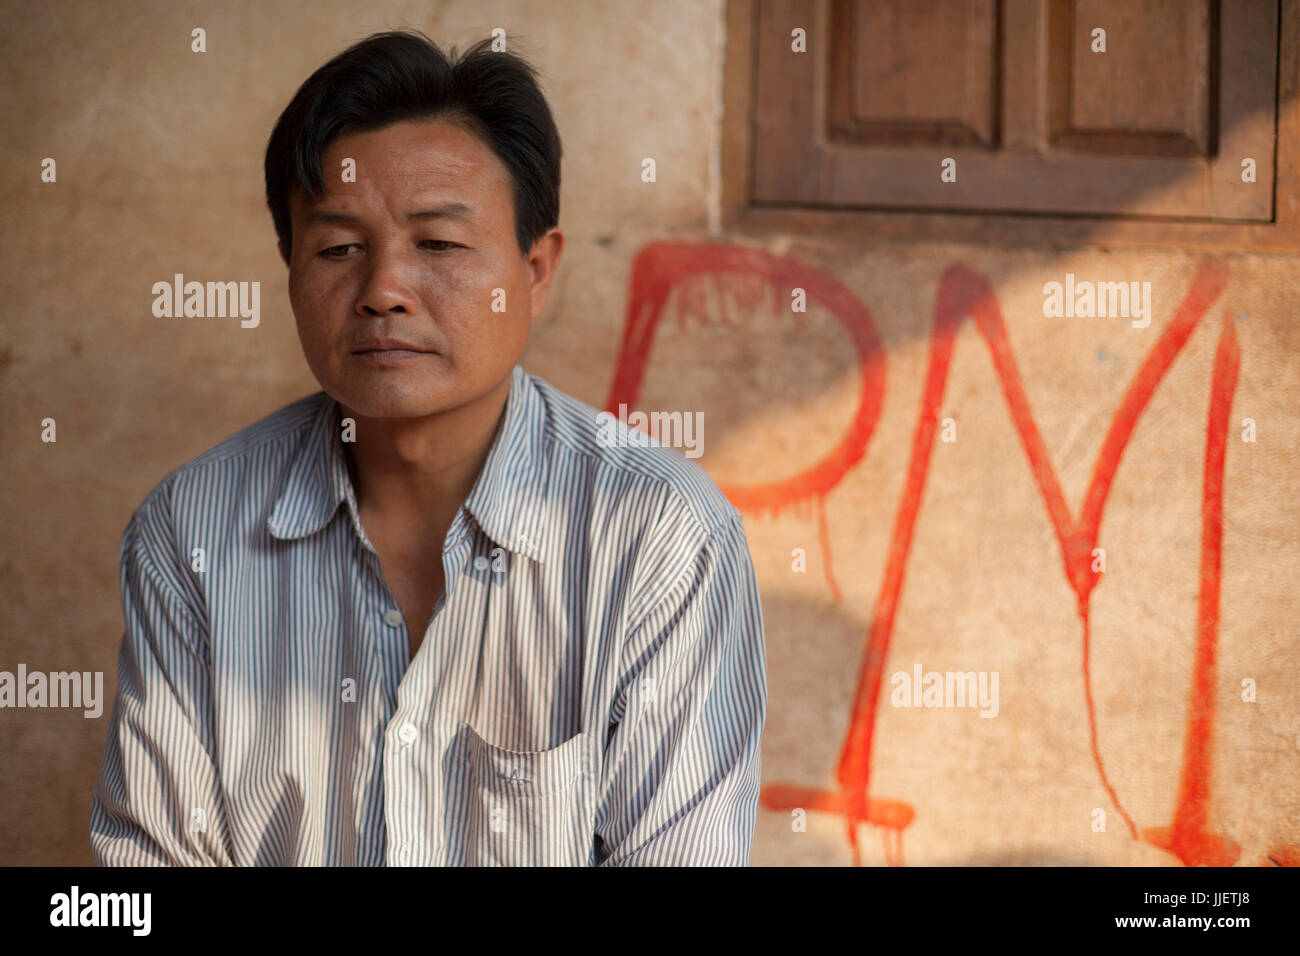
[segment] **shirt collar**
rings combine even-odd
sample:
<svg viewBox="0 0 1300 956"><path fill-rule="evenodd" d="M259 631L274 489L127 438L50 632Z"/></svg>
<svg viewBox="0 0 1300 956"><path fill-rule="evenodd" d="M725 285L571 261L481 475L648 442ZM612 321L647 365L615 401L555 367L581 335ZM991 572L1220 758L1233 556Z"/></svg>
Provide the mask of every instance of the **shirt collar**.
<svg viewBox="0 0 1300 956"><path fill-rule="evenodd" d="M510 388L502 423L483 467L465 503L465 507L489 538L508 549L542 564L546 551L546 525L543 512L549 485L549 456L546 449L547 411L543 398L530 376L520 365L512 368Z"/></svg>
<svg viewBox="0 0 1300 956"><path fill-rule="evenodd" d="M464 507L488 537L501 546L540 563L545 553L543 509L549 478L549 459L545 452L546 410L544 401L527 373L518 364L512 368L508 395L501 425ZM340 503L346 501L359 532L358 506L343 451L338 402L321 391L320 407L288 468L287 477L267 520L268 531L276 538L290 540L313 534L330 523Z"/></svg>

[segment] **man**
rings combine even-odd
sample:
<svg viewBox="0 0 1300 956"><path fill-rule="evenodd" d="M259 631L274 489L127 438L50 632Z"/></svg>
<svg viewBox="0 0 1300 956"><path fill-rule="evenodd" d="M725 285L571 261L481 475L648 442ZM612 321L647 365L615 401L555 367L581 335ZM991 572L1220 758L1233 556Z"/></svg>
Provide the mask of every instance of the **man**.
<svg viewBox="0 0 1300 956"><path fill-rule="evenodd" d="M517 366L564 247L558 224L560 143L548 106L526 62L478 43L457 62L416 33L372 35L326 64L303 85L278 121L266 151L267 190L303 351L323 391L286 406L168 475L135 512L123 536L120 571L126 621L115 706L91 813L91 845L100 864L315 865L747 865L756 813L767 682L759 595L740 515L699 467L619 426L620 442L603 441L598 412Z"/></svg>

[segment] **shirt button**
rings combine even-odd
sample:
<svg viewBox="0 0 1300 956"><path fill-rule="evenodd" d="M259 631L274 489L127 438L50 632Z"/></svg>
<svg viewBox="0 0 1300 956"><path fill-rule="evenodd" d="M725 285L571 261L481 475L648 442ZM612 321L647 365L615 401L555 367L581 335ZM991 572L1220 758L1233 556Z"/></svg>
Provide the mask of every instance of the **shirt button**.
<svg viewBox="0 0 1300 956"><path fill-rule="evenodd" d="M483 556L477 556L474 561L474 567L478 570L484 570L489 566L489 562L487 558Z"/></svg>
<svg viewBox="0 0 1300 956"><path fill-rule="evenodd" d="M403 620L403 615L399 609L388 609L384 614L383 619L387 625L394 627L400 626Z"/></svg>
<svg viewBox="0 0 1300 956"><path fill-rule="evenodd" d="M398 736L401 741L408 744L417 739L418 735L418 730L412 723L407 723L402 725L398 732Z"/></svg>
<svg viewBox="0 0 1300 956"><path fill-rule="evenodd" d="M409 865L410 859L410 851L409 844L402 844L399 850L399 861L400 865L405 866Z"/></svg>

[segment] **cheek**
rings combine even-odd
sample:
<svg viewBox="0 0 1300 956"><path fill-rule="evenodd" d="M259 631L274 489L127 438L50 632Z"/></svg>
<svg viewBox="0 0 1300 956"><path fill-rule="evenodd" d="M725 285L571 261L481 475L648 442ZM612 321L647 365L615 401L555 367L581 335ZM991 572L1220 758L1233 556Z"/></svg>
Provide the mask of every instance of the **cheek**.
<svg viewBox="0 0 1300 956"><path fill-rule="evenodd" d="M290 279L289 288L290 304L298 326L304 337L315 341L324 338L339 315L346 314L353 299L350 294L337 283L327 284L323 276L308 268L299 271ZM345 298L346 302L340 304L340 298Z"/></svg>
<svg viewBox="0 0 1300 956"><path fill-rule="evenodd" d="M434 321L447 333L458 336L475 337L488 329L493 319L500 321L503 317L501 313L494 311L494 303L501 297L495 290L504 289L507 305L513 292L506 285L499 271L485 269L448 268L432 271L420 295Z"/></svg>
<svg viewBox="0 0 1300 956"><path fill-rule="evenodd" d="M480 278L474 291L480 312L497 326L508 325L513 326L529 320L531 307L530 283L527 270L512 261L508 262L502 261Z"/></svg>
<svg viewBox="0 0 1300 956"><path fill-rule="evenodd" d="M502 284L500 269L483 256L471 254L441 261L428 270L429 284L432 291L443 296L454 296L466 302L468 312L487 302L492 289Z"/></svg>

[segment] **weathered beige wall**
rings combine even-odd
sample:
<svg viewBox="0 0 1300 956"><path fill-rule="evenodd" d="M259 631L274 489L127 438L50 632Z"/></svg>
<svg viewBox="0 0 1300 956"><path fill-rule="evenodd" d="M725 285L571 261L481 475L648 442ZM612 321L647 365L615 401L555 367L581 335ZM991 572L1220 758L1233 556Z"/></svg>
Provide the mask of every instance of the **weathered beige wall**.
<svg viewBox="0 0 1300 956"><path fill-rule="evenodd" d="M501 25L541 69L565 145L562 222L569 244L547 311L536 323L525 366L585 400L602 406L615 370L635 257L652 240L740 242L710 233L716 210L723 18L720 4L474 3L4 4L0 117L4 117L2 273L7 309L0 345L3 541L0 547L0 669L103 670L106 714L96 721L65 711L0 711L0 863L91 863L86 824L114 686L122 623L117 582L118 539L133 508L167 471L316 386L301 356L263 192L261 158L273 121L299 83L328 56L373 31L410 25L461 48ZM1177 797L1197 624L1201 480L1212 369L1224 312L1234 317L1240 360L1226 455L1221 622L1211 744L1210 829L1241 844L1239 864L1260 864L1300 843L1300 683L1296 663L1300 331L1297 257L1220 255L1228 278L1141 417L1117 473L1100 529L1108 571L1092 596L1092 672L1101 758L1120 800L1140 828L1171 824ZM870 797L907 803L916 813L903 838L907 863L1053 862L1177 864L1177 858L1133 839L1108 799L1091 756L1081 670L1082 632L1047 512L1029 469L984 342L969 322L962 326L940 415L957 421L957 442L936 443L899 601L875 725ZM843 282L871 314L887 361L883 406L865 453L826 497L827 542L843 599L832 599L818 535L816 504L745 517L764 598L771 696L763 760L764 785L832 789L858 670L886 565L920 405L937 287L946 267L958 262L991 281L1034 417L1072 513L1078 514L1097 452L1135 372L1187 293L1200 255L1087 249L1064 254L951 245L847 244L792 237L764 246ZM697 278L668 299L637 407L705 412L705 466L724 487L774 481L811 466L842 436L857 403L859 372L842 326L814 301L802 319L739 303ZM262 325L254 330L230 320L155 320L150 286L178 271L195 278L262 282ZM1085 279L1151 281L1155 318L1144 331L1121 319L1044 319L1041 286L1069 271ZM851 863L842 822L814 811L797 833L786 810L760 810L753 863ZM925 670L999 671L999 711L891 708L889 674ZM862 828L862 863L885 862L879 829ZM704 317L681 322L682 292L699 293ZM188 52L192 27L207 28L208 54ZM38 181L44 156L58 159L58 184ZM643 156L656 157L658 183L640 182ZM40 442L40 421L57 419L58 443ZM1241 418L1257 421L1258 442L1241 442ZM792 549L806 549L807 573L792 571ZM1094 807L1107 810L1106 832L1092 831ZM1258 685L1255 703L1240 698L1245 678Z"/></svg>

